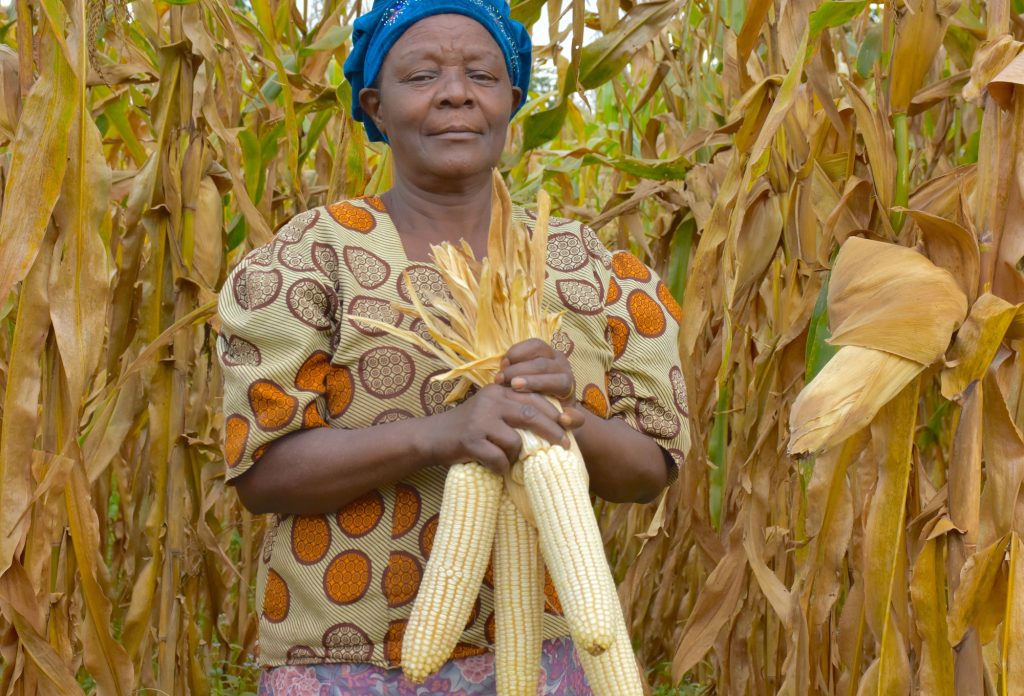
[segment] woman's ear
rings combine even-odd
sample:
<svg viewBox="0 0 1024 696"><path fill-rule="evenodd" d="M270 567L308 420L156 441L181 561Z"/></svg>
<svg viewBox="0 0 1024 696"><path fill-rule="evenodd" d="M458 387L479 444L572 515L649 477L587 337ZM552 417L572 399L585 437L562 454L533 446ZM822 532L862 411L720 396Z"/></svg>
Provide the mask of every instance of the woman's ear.
<svg viewBox="0 0 1024 696"><path fill-rule="evenodd" d="M512 88L513 97L512 106L512 112L514 112L516 108L520 103L523 94L522 89L517 86L513 85Z"/></svg>
<svg viewBox="0 0 1024 696"><path fill-rule="evenodd" d="M363 112L367 115L382 134L386 135L382 126L380 92L378 88L368 87L359 91L359 102Z"/></svg>

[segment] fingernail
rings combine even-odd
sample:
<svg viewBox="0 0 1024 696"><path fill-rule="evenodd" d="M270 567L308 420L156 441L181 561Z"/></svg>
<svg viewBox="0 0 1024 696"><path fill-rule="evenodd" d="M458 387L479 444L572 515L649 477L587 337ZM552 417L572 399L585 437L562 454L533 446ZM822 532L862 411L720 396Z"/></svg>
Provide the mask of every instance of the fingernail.
<svg viewBox="0 0 1024 696"><path fill-rule="evenodd" d="M494 383L499 384L503 384L505 379L503 373L499 371L495 375L494 379Z"/></svg>
<svg viewBox="0 0 1024 696"><path fill-rule="evenodd" d="M569 449L571 445L570 437L566 436L562 438L562 441L561 446L565 449Z"/></svg>
<svg viewBox="0 0 1024 696"><path fill-rule="evenodd" d="M510 385L513 389L517 390L521 390L525 388L527 383L525 379L520 377L516 377L511 380Z"/></svg>

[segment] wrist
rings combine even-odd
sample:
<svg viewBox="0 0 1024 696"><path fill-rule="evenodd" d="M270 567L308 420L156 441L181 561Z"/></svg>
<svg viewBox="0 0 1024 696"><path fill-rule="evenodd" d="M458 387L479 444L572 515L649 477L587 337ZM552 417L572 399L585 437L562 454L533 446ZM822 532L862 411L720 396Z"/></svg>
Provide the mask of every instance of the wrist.
<svg viewBox="0 0 1024 696"><path fill-rule="evenodd" d="M444 412L421 418L421 426L418 430L418 435L411 444L414 450L413 454L417 461L421 462L423 468L451 463L451 439L448 435L447 421L450 417L450 412Z"/></svg>

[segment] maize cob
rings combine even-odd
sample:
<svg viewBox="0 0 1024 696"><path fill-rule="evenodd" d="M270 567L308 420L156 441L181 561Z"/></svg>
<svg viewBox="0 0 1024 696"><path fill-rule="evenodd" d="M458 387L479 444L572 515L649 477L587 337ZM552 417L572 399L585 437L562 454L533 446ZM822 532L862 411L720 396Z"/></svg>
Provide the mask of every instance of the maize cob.
<svg viewBox="0 0 1024 696"><path fill-rule="evenodd" d="M624 623L614 582L604 554L602 541L588 493L588 477L581 459L573 452L558 446L553 446L527 431L519 431L523 441L523 451L528 454L522 459L526 490L536 521L542 554L561 601L570 632L576 645L592 655L598 655L610 648L619 632L615 623Z"/></svg>
<svg viewBox="0 0 1024 696"><path fill-rule="evenodd" d="M618 621L615 640L611 648L596 657L588 654L584 651L578 651L579 658L594 696L644 696L645 691L626 626L624 621Z"/></svg>
<svg viewBox="0 0 1024 696"><path fill-rule="evenodd" d="M475 463L451 465L447 475L434 543L403 639L402 650L402 669L410 681L418 683L437 670L448 660L466 626L483 579L494 539L498 508L503 484L502 477Z"/></svg>
<svg viewBox="0 0 1024 696"><path fill-rule="evenodd" d="M496 629L496 644L495 667L498 694L502 696L533 696L537 694L543 636L544 584L543 566L538 545L537 531L507 494L503 492L499 508L497 526L494 544L494 594Z"/></svg>

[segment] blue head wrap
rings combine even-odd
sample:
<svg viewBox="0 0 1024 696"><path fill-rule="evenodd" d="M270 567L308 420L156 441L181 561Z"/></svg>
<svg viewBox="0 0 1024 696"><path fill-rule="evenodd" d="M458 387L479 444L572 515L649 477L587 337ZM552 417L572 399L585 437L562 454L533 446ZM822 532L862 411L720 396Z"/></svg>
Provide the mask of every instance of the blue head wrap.
<svg viewBox="0 0 1024 696"><path fill-rule="evenodd" d="M344 73L352 88L352 114L354 119L362 122L371 141L387 141L384 136L362 109L359 103L359 92L364 88L374 85L387 53L406 30L421 19L438 14L460 14L474 19L487 29L503 52L511 82L522 90L522 97L513 112L517 111L527 98L532 62L532 45L528 31L521 23L511 18L509 4L504 0L375 0L372 9L354 22L353 49L344 65Z"/></svg>

